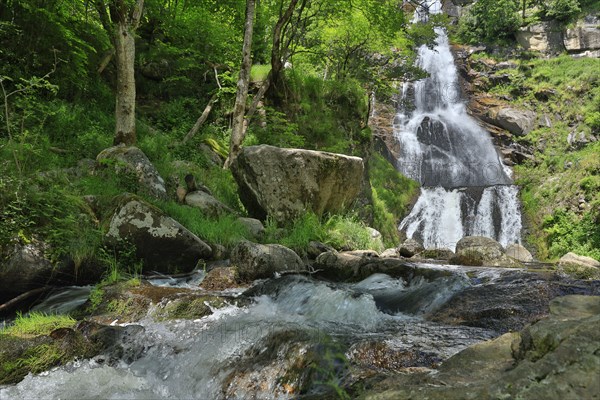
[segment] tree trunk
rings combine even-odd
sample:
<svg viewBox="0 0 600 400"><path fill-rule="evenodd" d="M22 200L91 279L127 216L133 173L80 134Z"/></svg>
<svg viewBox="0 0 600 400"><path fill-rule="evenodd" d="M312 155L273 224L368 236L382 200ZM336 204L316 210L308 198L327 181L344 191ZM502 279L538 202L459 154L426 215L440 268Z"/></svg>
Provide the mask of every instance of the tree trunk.
<svg viewBox="0 0 600 400"><path fill-rule="evenodd" d="M189 132L187 133L182 142L184 144L188 142L198 131L206 121L215 103L217 102L218 98L216 92L211 98L208 103L203 112Z"/></svg>
<svg viewBox="0 0 600 400"><path fill-rule="evenodd" d="M123 143L129 146L136 144L135 109L136 93L134 72L135 50L135 40L134 33L126 23L121 22L116 24L115 45L115 49L117 68L116 111L115 115L116 123L114 145Z"/></svg>
<svg viewBox="0 0 600 400"><path fill-rule="evenodd" d="M229 155L225 163L224 168L228 168L231 163L239 154L244 137L244 120L246 103L248 92L251 64L251 49L255 8L255 0L247 0L246 11L246 18L244 35L242 64L237 85L236 99L233 114L233 120Z"/></svg>

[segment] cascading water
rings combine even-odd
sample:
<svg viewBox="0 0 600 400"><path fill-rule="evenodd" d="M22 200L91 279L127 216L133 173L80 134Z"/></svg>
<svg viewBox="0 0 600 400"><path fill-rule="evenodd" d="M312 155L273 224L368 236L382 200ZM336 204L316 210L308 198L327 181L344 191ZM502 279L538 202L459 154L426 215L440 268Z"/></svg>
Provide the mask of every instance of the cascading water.
<svg viewBox="0 0 600 400"><path fill-rule="evenodd" d="M502 162L492 143L488 133L467 114L465 104L461 101L457 71L446 34L441 28L436 28L437 38L434 49L423 46L419 49L418 66L429 73L429 77L413 84L407 83L403 86L401 107L394 123L395 135L402 146L397 166L402 173L420 182L422 186L420 197L409 215L401 222L399 229L407 233L407 237L420 239L426 248L447 248L454 250L458 240L467 235L485 236L496 239L503 245L520 242L521 220L517 187L512 185L511 172ZM429 14L441 12L441 1L431 1L427 8L418 10L415 17L416 21L426 19Z"/></svg>

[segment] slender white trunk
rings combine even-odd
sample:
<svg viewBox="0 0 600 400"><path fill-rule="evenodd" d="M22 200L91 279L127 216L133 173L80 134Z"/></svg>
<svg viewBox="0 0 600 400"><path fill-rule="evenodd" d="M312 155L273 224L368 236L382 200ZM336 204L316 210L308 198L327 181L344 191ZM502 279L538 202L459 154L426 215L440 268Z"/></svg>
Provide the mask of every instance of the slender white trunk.
<svg viewBox="0 0 600 400"><path fill-rule="evenodd" d="M244 122L246 103L248 92L251 64L251 49L255 8L255 0L247 0L245 29L243 47L243 52L242 64L237 85L237 91L235 104L233 114L233 121L230 145L230 152L225 164L224 168L228 168L230 164L237 156L241 150L241 146L245 135Z"/></svg>

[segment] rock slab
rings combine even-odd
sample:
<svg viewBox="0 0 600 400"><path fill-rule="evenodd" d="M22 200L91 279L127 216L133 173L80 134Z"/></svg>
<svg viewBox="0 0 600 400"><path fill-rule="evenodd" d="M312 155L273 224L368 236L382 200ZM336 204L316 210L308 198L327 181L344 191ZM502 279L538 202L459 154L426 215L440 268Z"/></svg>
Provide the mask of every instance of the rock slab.
<svg viewBox="0 0 600 400"><path fill-rule="evenodd" d="M331 153L298 149L286 149L265 145L245 147L230 167L239 186L240 198L248 211L253 217L263 220L268 216L279 222L289 221L302 215L308 210L320 215L326 212L336 213L351 205L360 193L363 176L364 164L361 158Z"/></svg>

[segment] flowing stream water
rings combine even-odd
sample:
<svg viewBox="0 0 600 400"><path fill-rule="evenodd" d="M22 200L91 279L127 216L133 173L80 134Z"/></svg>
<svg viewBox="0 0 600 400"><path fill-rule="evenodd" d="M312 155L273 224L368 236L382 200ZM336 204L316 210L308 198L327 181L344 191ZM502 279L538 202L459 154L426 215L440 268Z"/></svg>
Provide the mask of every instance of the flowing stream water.
<svg viewBox="0 0 600 400"><path fill-rule="evenodd" d="M437 38L435 47L422 46L419 50L417 65L428 73L429 77L403 86L401 106L394 122L395 134L401 145L397 167L403 174L420 182L422 186L420 197L409 215L401 222L399 229L407 233L407 237L420 239L426 248L447 248L454 250L459 239L470 235L491 237L504 245L520 242L521 218L517 187L512 185L511 172L502 162L487 132L468 115L461 94L457 71L446 34L442 28L436 28ZM428 12L417 13L415 19L426 19L429 13L441 13L441 1L431 1Z"/></svg>

